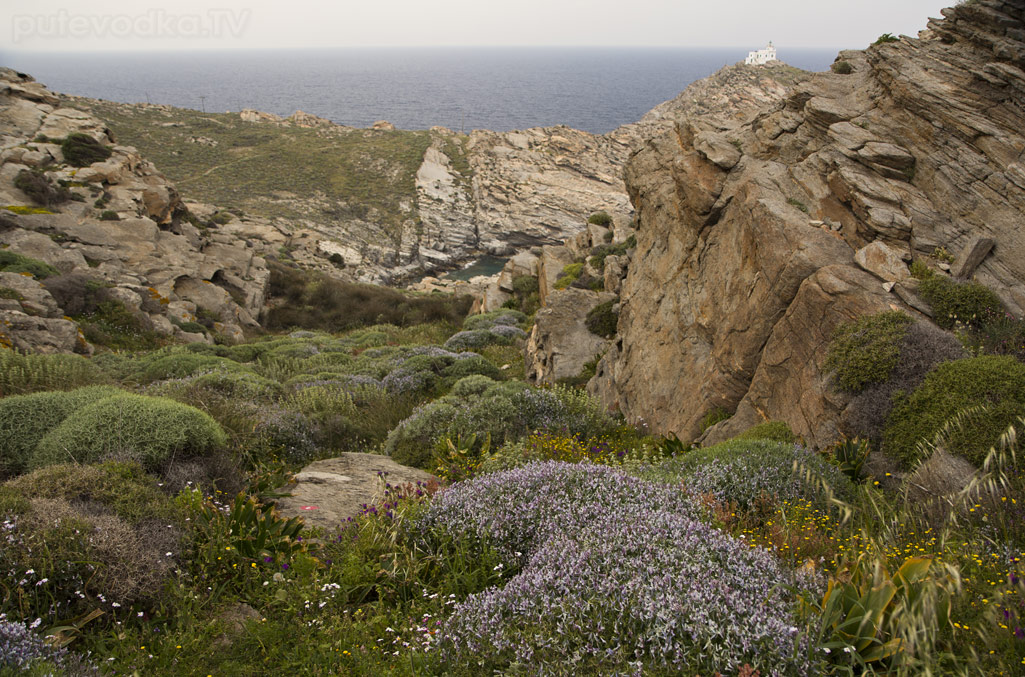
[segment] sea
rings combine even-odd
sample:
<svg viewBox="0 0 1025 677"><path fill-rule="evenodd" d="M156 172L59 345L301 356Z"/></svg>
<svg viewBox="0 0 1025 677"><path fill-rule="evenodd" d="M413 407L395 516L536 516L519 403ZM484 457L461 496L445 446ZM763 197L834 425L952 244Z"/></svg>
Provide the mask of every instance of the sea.
<svg viewBox="0 0 1025 677"><path fill-rule="evenodd" d="M347 126L364 127L385 119L401 129L425 129L439 125L458 131L485 129L501 131L559 124L599 134L639 119L651 108L672 98L692 82L745 58L748 48L535 48L436 47L432 48L372 48L163 52L45 53L0 51L0 64L30 74L54 91L127 103L146 102L213 112L237 111L250 108L286 116L299 109ZM838 50L777 48L781 61L811 71L827 70Z"/></svg>

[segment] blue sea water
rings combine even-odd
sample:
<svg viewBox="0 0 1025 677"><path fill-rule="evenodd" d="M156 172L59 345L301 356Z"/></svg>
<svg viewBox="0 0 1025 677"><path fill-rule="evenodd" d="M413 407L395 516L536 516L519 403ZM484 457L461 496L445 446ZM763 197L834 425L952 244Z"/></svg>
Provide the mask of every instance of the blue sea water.
<svg viewBox="0 0 1025 677"><path fill-rule="evenodd" d="M465 132L476 128L500 131L561 124L599 134L637 120L654 106L675 96L687 85L747 56L745 49L613 48L465 48L387 48L119 53L60 53L0 52L0 64L28 73L55 91L123 102L149 102L217 112L250 108L286 116L298 109L347 125L365 127L382 118L403 129L425 129L438 124ZM780 58L793 66L818 71L827 69L837 51L817 49L781 50Z"/></svg>

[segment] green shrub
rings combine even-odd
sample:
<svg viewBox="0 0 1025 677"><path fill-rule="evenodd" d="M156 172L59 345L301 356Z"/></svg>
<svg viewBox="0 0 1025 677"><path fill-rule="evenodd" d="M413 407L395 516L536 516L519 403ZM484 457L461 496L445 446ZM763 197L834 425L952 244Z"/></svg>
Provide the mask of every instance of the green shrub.
<svg viewBox="0 0 1025 677"><path fill-rule="evenodd" d="M604 271L605 261L608 256L622 256L628 251L636 247L636 235L631 235L624 241L615 245L607 244L596 247L591 250L591 256L589 260L590 265L600 271Z"/></svg>
<svg viewBox="0 0 1025 677"><path fill-rule="evenodd" d="M613 219L606 211L599 211L590 215L587 222L591 224L607 228L613 225Z"/></svg>
<svg viewBox="0 0 1025 677"><path fill-rule="evenodd" d="M30 456L44 436L59 425L74 412L90 404L123 392L116 388L105 386L92 386L69 391L42 392L8 397L0 399L0 478L18 475L26 470Z"/></svg>
<svg viewBox="0 0 1025 677"><path fill-rule="evenodd" d="M850 62L845 60L839 60L831 64L830 68L833 73L848 75L853 72L853 68Z"/></svg>
<svg viewBox="0 0 1025 677"><path fill-rule="evenodd" d="M0 272L27 273L38 279L42 279L60 274L57 269L42 261L6 250L0 250Z"/></svg>
<svg viewBox="0 0 1025 677"><path fill-rule="evenodd" d="M5 533L5 547L0 549L0 569L31 581L18 595L0 595L0 610L16 617L47 619L48 624L100 608L117 614L117 606L146 608L163 592L163 584L181 560L183 515L154 481L136 464L107 463L97 466L62 465L41 469L5 484L4 492L21 500L13 528Z"/></svg>
<svg viewBox="0 0 1025 677"><path fill-rule="evenodd" d="M859 392L869 385L887 380L898 359L901 342L914 320L900 311L889 311L880 314L863 317L840 325L835 331L827 352L825 370L833 373L838 385L846 391Z"/></svg>
<svg viewBox="0 0 1025 677"><path fill-rule="evenodd" d="M72 199L74 195L64 186L54 184L46 173L40 170L24 169L15 176L14 185L37 204L46 207L57 205Z"/></svg>
<svg viewBox="0 0 1025 677"><path fill-rule="evenodd" d="M150 397L125 393L100 400L75 411L59 425L44 436L30 457L29 466L35 468L66 462L90 463L108 459L139 462L149 471L159 471L176 458L204 455L226 444L226 436L218 424L208 415L194 408L166 398Z"/></svg>
<svg viewBox="0 0 1025 677"><path fill-rule="evenodd" d="M697 495L712 494L721 503L734 503L743 508L752 508L761 498L769 498L779 502L806 499L822 507L827 506L826 498L817 482L807 482L803 475L806 470L829 486L837 497L850 501L854 493L853 485L840 469L820 455L798 445L761 439L742 439L728 441L714 446L685 453L644 473L655 478L680 481L686 490ZM795 472L795 460L799 466Z"/></svg>
<svg viewBox="0 0 1025 677"><path fill-rule="evenodd" d="M459 380L469 376L478 375L492 379L496 381L502 379L502 374L499 368L483 357L475 355L474 356L455 360L441 372L443 377L454 380Z"/></svg>
<svg viewBox="0 0 1025 677"><path fill-rule="evenodd" d="M454 334L444 343L444 349L457 352L476 349L495 344L507 344L512 343L512 339L486 329L478 329L474 330L461 331Z"/></svg>
<svg viewBox="0 0 1025 677"><path fill-rule="evenodd" d="M959 322L971 328L976 328L986 314L1003 312L1003 306L996 294L983 285L972 282L958 283L944 276L935 275L921 281L919 291L922 297L932 307L936 324L945 329L951 329Z"/></svg>
<svg viewBox="0 0 1025 677"><path fill-rule="evenodd" d="M936 275L935 271L920 259L914 259L910 265L910 273L913 278L920 280L926 280Z"/></svg>
<svg viewBox="0 0 1025 677"><path fill-rule="evenodd" d="M188 377L202 372L223 371L230 372L245 371L244 367L232 360L211 355L198 354L176 350L175 352L154 355L154 357L144 362L142 371L134 376L141 383L147 383L160 380Z"/></svg>
<svg viewBox="0 0 1025 677"><path fill-rule="evenodd" d="M917 446L920 441L930 442L947 422L961 412L974 407L985 407L983 411L969 416L958 426L954 426L948 438L950 450L979 465L990 448L1017 417L1025 414L1025 365L1009 356L983 356L940 364L911 394L897 394L883 433L884 451L908 467L920 460Z"/></svg>
<svg viewBox="0 0 1025 677"><path fill-rule="evenodd" d="M731 439L738 440L766 440L783 443L793 444L798 442L797 436L792 431L787 423L783 421L767 421L754 426Z"/></svg>
<svg viewBox="0 0 1025 677"><path fill-rule="evenodd" d="M513 309L502 309L494 311L470 316L465 319L463 323L463 329L468 330L489 329L494 326L499 325L517 326L526 322L527 316L523 313Z"/></svg>
<svg viewBox="0 0 1025 677"><path fill-rule="evenodd" d="M228 223L232 220L232 214L226 211L218 211L209 219L213 224L220 225L224 225Z"/></svg>
<svg viewBox="0 0 1025 677"><path fill-rule="evenodd" d="M69 390L83 386L104 383L110 380L93 361L78 355L59 354L19 353L9 349L0 349L0 397L49 390Z"/></svg>
<svg viewBox="0 0 1025 677"><path fill-rule="evenodd" d="M609 339L613 338L616 334L618 323L618 314L612 309L618 302L618 297L597 305L588 312L585 323L589 331L594 334Z"/></svg>
<svg viewBox="0 0 1025 677"><path fill-rule="evenodd" d="M890 33L884 33L874 42L871 44L874 46L895 42L899 42L900 38L895 36Z"/></svg>
<svg viewBox="0 0 1025 677"><path fill-rule="evenodd" d="M465 398L480 395L495 383L493 379L485 375L479 374L474 374L462 378L457 381L452 388L450 394L457 397Z"/></svg>
<svg viewBox="0 0 1025 677"><path fill-rule="evenodd" d="M99 219L102 221L116 221L121 220L117 212L112 210L104 210L100 215Z"/></svg>
<svg viewBox="0 0 1025 677"><path fill-rule="evenodd" d="M272 302L264 324L269 329L302 328L341 331L386 323L400 327L406 327L429 323L459 324L469 311L472 301L470 296L456 297L442 294L418 295L380 286L349 283L297 270L272 259L268 259L270 274L268 294ZM284 303L272 303L276 299L284 299Z"/></svg>
<svg viewBox="0 0 1025 677"><path fill-rule="evenodd" d="M958 338L928 322L920 321L909 326L900 344L898 361L885 381L868 386L853 398L843 414L844 428L850 436L868 438L878 449L881 442L883 428L892 408L894 394L898 392L909 393L918 387L929 372L941 363L966 358L966 353Z"/></svg>
<svg viewBox="0 0 1025 677"><path fill-rule="evenodd" d="M151 329L145 317L135 314L125 306L123 302L116 300L108 300L98 303L95 310L75 317L86 340L95 345L105 347L112 350L143 350L156 348L164 344L166 339Z"/></svg>
<svg viewBox="0 0 1025 677"><path fill-rule="evenodd" d="M565 289L570 287L581 275L583 271L583 262L569 264L564 267L554 285L554 289Z"/></svg>
<svg viewBox="0 0 1025 677"><path fill-rule="evenodd" d="M97 162L101 162L112 156L112 150L85 133L74 133L67 136L61 143L61 151L67 163L77 167L85 167Z"/></svg>

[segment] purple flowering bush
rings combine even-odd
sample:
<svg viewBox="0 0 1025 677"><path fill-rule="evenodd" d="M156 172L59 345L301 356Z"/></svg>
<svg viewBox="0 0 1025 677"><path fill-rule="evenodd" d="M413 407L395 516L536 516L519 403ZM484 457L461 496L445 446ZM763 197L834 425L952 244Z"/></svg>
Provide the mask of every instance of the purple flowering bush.
<svg viewBox="0 0 1025 677"><path fill-rule="evenodd" d="M645 481L609 467L551 462L532 464L457 484L437 496L419 524L426 540L437 532L483 539L515 574L503 587L493 587L464 599L441 627L439 645L447 664L484 671L521 671L528 674L664 671L692 674L736 671L746 663L768 675L805 674L809 668L807 650L782 587L795 580L767 551L749 546L699 522L693 498L671 485Z"/></svg>
<svg viewBox="0 0 1025 677"><path fill-rule="evenodd" d="M99 670L88 662L85 658L66 649L53 647L22 623L5 621L0 615L0 674L31 674L48 675L55 674L73 675L77 677L100 674Z"/></svg>

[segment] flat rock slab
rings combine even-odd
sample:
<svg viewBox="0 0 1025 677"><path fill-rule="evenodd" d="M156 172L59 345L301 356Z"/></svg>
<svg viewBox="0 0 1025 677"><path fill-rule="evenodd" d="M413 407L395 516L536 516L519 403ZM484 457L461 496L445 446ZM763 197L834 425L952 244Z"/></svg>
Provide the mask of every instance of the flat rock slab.
<svg viewBox="0 0 1025 677"><path fill-rule="evenodd" d="M310 526L322 526L330 533L348 518L357 516L363 505L379 501L384 498L385 482L394 486L421 481L429 481L436 478L425 471L400 465L387 456L359 453L343 453L337 457L314 462L295 475L294 483L284 489L293 495L280 499L277 503L280 512L287 517L299 516ZM378 473L386 473L383 478Z"/></svg>

